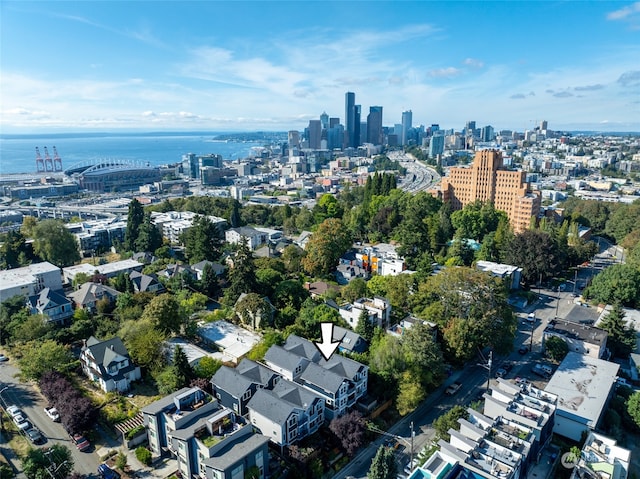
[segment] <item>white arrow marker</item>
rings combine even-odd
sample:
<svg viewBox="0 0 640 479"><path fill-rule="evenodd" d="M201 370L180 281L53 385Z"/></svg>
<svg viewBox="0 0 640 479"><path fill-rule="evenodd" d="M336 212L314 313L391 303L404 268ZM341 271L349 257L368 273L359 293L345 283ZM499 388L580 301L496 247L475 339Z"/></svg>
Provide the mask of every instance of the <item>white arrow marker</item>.
<svg viewBox="0 0 640 479"><path fill-rule="evenodd" d="M340 343L340 341L333 341L333 334L334 324L330 322L322 322L321 325L321 332L322 342L314 342L314 344L321 353L325 360L329 360L336 350Z"/></svg>

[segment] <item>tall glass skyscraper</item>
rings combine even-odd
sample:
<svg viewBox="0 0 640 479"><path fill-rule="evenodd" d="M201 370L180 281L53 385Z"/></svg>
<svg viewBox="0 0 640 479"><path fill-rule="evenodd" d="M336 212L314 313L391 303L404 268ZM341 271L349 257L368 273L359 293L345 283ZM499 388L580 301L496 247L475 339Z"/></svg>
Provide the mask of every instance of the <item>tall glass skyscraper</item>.
<svg viewBox="0 0 640 479"><path fill-rule="evenodd" d="M360 131L360 123L359 106L355 104L355 93L351 92L347 92L345 95L345 130L347 134L347 138L348 142L347 147L357 147L359 143Z"/></svg>
<svg viewBox="0 0 640 479"><path fill-rule="evenodd" d="M401 143L403 146L408 144L409 132L412 127L412 112L413 111L409 110L402 113L402 132Z"/></svg>
<svg viewBox="0 0 640 479"><path fill-rule="evenodd" d="M375 145L381 145L383 142L383 132L382 128L383 120L382 121L383 107L381 106L371 106L369 114L367 118L367 142L371 143Z"/></svg>

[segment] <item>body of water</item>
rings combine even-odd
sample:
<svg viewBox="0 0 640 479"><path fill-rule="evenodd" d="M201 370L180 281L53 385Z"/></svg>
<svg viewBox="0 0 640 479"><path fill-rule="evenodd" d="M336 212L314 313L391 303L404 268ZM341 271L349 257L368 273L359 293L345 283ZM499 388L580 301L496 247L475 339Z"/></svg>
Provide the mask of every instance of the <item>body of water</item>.
<svg viewBox="0 0 640 479"><path fill-rule="evenodd" d="M39 148L41 156L45 157L44 146L48 149L49 155L53 158L54 145L62 161L63 170L77 164L92 160L107 159L127 160L146 163L155 166L180 162L185 153L194 153L199 155L220 154L226 160L241 159L250 156L253 147L264 146L265 142L215 141L216 133L202 134L168 134L94 135L84 134L4 136L0 138L0 175L24 173L36 173L36 147Z"/></svg>

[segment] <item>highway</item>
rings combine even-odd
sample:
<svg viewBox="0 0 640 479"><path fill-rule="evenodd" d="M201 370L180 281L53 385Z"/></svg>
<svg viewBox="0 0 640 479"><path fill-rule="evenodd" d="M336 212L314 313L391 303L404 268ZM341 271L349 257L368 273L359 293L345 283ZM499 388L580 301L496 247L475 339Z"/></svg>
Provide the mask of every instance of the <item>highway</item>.
<svg viewBox="0 0 640 479"><path fill-rule="evenodd" d="M431 168L416 160L413 156L402 151L392 151L387 154L390 160L398 161L401 165L407 169L406 175L400 179L398 187L403 190L412 193L427 190L435 184L439 182L441 178L435 169Z"/></svg>

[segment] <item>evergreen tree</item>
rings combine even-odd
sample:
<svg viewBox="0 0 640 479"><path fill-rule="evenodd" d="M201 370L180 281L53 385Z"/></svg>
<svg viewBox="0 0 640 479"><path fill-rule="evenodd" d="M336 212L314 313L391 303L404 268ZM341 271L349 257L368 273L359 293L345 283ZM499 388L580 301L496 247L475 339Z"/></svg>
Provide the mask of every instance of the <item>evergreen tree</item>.
<svg viewBox="0 0 640 479"><path fill-rule="evenodd" d="M202 278L200 282L200 289L202 293L211 298L218 296L219 292L219 285L217 276L213 268L210 263L206 263L203 269L202 274Z"/></svg>
<svg viewBox="0 0 640 479"><path fill-rule="evenodd" d="M374 334L375 326L370 320L366 310L363 310L360 315L356 327L355 332L361 336L370 344Z"/></svg>
<svg viewBox="0 0 640 479"><path fill-rule="evenodd" d="M371 466L367 474L368 479L392 479L396 478L397 472L397 464L395 458L395 451L391 448L389 448L381 445L372 461Z"/></svg>
<svg viewBox="0 0 640 479"><path fill-rule="evenodd" d="M193 369L189 363L188 359L185 353L182 348L178 345L174 346L173 362L173 366L178 377L179 387L184 387L189 385L190 381L196 377Z"/></svg>
<svg viewBox="0 0 640 479"><path fill-rule="evenodd" d="M241 226L242 224L240 213L240 205L238 201L234 199L230 203L227 213L227 218L231 227L234 228Z"/></svg>
<svg viewBox="0 0 640 479"><path fill-rule="evenodd" d="M242 241L235 256L233 267L229 272L229 286L225 292L225 302L229 305L233 305L242 293L249 293L257 291L257 281L255 271L255 267L253 255L246 241Z"/></svg>
<svg viewBox="0 0 640 479"><path fill-rule="evenodd" d="M219 237L219 232L217 228L210 219L205 216L196 216L191 227L183 235L182 241L184 242L187 257L192 264L205 260L214 261L218 259L220 242Z"/></svg>
<svg viewBox="0 0 640 479"><path fill-rule="evenodd" d="M25 239L20 231L9 230L7 233L4 241L0 247L0 269L7 269L16 268L22 266L21 262L21 258L26 258Z"/></svg>
<svg viewBox="0 0 640 479"><path fill-rule="evenodd" d="M624 320L625 314L620 304L616 302L610 312L602 321L598 327L608 332L607 346L613 357L628 358L630 353L635 349L636 343L636 332L633 326L628 326Z"/></svg>
<svg viewBox="0 0 640 479"><path fill-rule="evenodd" d="M140 227L144 220L144 211L142 206L138 200L134 198L129 205L128 211L127 226L123 245L126 252L127 251L134 251L139 233Z"/></svg>
<svg viewBox="0 0 640 479"><path fill-rule="evenodd" d="M159 230L151 221L151 216L149 212L145 212L143 222L139 227L138 236L135 240L134 245L136 251L146 251L153 252L157 249L162 246L163 241L162 236Z"/></svg>

